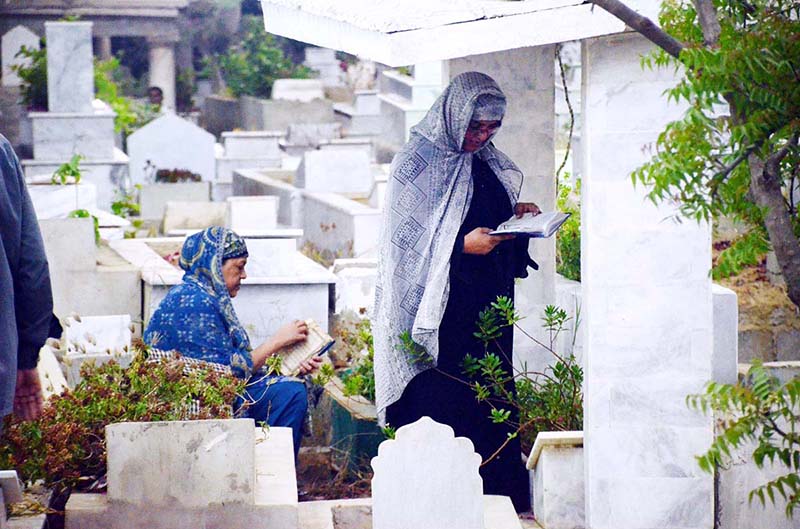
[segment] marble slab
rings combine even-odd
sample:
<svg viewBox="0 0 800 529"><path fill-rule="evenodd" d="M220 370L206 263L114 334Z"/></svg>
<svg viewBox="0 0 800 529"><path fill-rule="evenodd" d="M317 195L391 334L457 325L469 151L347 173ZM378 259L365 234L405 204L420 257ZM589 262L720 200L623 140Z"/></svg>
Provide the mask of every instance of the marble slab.
<svg viewBox="0 0 800 529"><path fill-rule="evenodd" d="M284 100L304 102L308 102L317 99L325 99L322 81L318 79L278 79L273 83L271 98L274 100Z"/></svg>
<svg viewBox="0 0 800 529"><path fill-rule="evenodd" d="M398 428L395 439L385 441L379 446L378 456L372 459L374 474L372 481L373 511L372 528L377 529L437 529L448 528L471 529L484 529L483 485L478 471L481 461L470 440L462 437L456 438L451 427L438 423L426 416L414 423Z"/></svg>
<svg viewBox="0 0 800 529"><path fill-rule="evenodd" d="M76 113L91 112L94 95L94 73L92 43L92 22L45 22L47 46L48 111L52 112L65 113Z"/></svg>
<svg viewBox="0 0 800 529"><path fill-rule="evenodd" d="M328 149L322 150L309 151L305 153L295 179L295 185L299 188L314 192L337 193L354 197L368 197L373 187L374 181L368 153L360 149Z"/></svg>
<svg viewBox="0 0 800 529"><path fill-rule="evenodd" d="M130 158L131 179L134 184L143 183L151 183L149 179L148 162L157 169L184 169L200 175L204 181L213 181L216 174L215 137L195 124L171 113L166 113L133 133L127 138L128 154Z"/></svg>
<svg viewBox="0 0 800 529"><path fill-rule="evenodd" d="M234 196L227 199L227 209L226 226L237 232L260 230L269 230L277 228L277 221L279 200L278 196L258 196L244 197Z"/></svg>
<svg viewBox="0 0 800 529"><path fill-rule="evenodd" d="M2 82L3 86L14 87L22 85L22 81L17 74L11 67L15 65L26 66L30 65L30 59L22 57L17 57L17 54L23 46L32 49L40 50L40 37L24 26L18 25L6 32L2 37L1 45L2 51Z"/></svg>

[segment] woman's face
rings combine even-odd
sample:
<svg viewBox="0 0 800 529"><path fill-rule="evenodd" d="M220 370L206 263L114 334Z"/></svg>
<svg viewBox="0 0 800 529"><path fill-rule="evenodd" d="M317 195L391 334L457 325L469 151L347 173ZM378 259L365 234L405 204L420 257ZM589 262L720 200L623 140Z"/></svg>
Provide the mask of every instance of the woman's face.
<svg viewBox="0 0 800 529"><path fill-rule="evenodd" d="M245 268L247 261L247 257L241 257L224 260L222 266L222 273L225 284L231 298L235 297L237 295L241 285L241 281L247 277L245 270Z"/></svg>
<svg viewBox="0 0 800 529"><path fill-rule="evenodd" d="M501 125L502 121L485 121L471 120L467 128L461 149L465 152L475 152L482 148L488 140Z"/></svg>

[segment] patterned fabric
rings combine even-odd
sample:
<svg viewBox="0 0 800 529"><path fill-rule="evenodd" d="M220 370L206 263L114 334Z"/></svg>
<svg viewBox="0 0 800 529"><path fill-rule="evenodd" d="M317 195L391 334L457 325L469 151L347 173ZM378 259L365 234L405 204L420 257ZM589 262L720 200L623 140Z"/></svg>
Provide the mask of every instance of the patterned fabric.
<svg viewBox="0 0 800 529"><path fill-rule="evenodd" d="M456 236L468 210L472 194L471 170L473 154L461 150L465 133L474 113L484 117L498 111L498 101L505 102L505 96L493 79L483 73L467 72L454 78L420 123L411 129L411 139L395 157L391 167L384 213L373 322L375 353L376 401L380 421L384 421L386 407L399 399L405 387L414 376L435 364L438 358L438 331L449 293L449 267ZM513 206L517 201L522 182L522 173L512 161L489 142L475 154L488 164L501 181ZM399 336L408 331L415 342L424 349L423 355L411 354L401 346Z"/></svg>
<svg viewBox="0 0 800 529"><path fill-rule="evenodd" d="M180 266L184 270L183 283L171 289L151 318L144 335L145 342L160 349L175 350L188 357L230 366L235 376L248 379L252 373L252 362L250 341L236 314L222 274L222 263L227 254L241 257L247 255L246 246L243 239L230 230L220 227L210 227L187 238L181 251Z"/></svg>

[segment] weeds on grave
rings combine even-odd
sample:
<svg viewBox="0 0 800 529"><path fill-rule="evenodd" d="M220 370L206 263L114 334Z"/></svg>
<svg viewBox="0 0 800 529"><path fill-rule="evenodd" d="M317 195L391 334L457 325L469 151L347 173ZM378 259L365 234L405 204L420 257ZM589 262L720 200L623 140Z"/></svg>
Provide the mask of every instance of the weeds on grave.
<svg viewBox="0 0 800 529"><path fill-rule="evenodd" d="M568 279L576 281L581 281L581 227L580 206L579 202L581 183L579 178L575 184L574 188L566 184L559 184L557 203L557 210L571 214L561 227L556 234L556 272ZM578 203L574 204L577 198Z"/></svg>
<svg viewBox="0 0 800 529"><path fill-rule="evenodd" d="M583 371L573 355L562 355L556 352L555 345L559 335L567 330L566 325L571 319L563 309L550 305L546 307L542 318L543 326L548 332L548 344L544 344L527 333L517 324L521 319L509 298L501 296L480 314L475 335L483 344L484 351L481 357L467 355L462 364L462 370L474 391L477 400L490 406L489 421L508 424L514 429L508 439L520 437L524 451L529 451L538 433L544 431L582 430L583 414L583 398L582 393ZM509 353L502 351L498 342L504 331L512 326L552 354L555 361L541 372L529 371L525 366L521 371L513 366ZM578 325L577 320L572 328L575 333ZM498 454L508 440L496 450ZM499 353L489 351L495 348Z"/></svg>
<svg viewBox="0 0 800 529"><path fill-rule="evenodd" d="M790 519L800 504L800 377L795 377L783 384L766 370L759 359L749 369L744 381L734 384L723 384L710 382L706 385L704 393L689 395L686 402L689 407L707 413L711 412L717 419L717 433L709 449L697 458L700 468L706 472L713 473L720 467L725 468L732 463L735 451L743 448L752 442L757 444L750 455L758 468L763 468L766 463L784 468L787 472L750 491L749 502L757 498L763 507L768 502L778 504L779 496L786 502L785 513Z"/></svg>
<svg viewBox="0 0 800 529"><path fill-rule="evenodd" d="M371 330L371 323L369 319L360 319L351 327L346 327L339 330L340 342L352 367L341 371L340 376L344 384L343 392L345 396L352 396L359 395L374 403L375 399L374 356L373 336Z"/></svg>
<svg viewBox="0 0 800 529"><path fill-rule="evenodd" d="M123 368L113 360L99 366L86 363L80 371L83 379L75 389L49 398L40 417L33 421L22 421L12 416L6 417L0 440L0 468L16 469L23 481L30 483L40 480L58 493L85 489L106 473L105 425L128 421L155 421L224 418L232 417L231 402L243 393L244 381L205 368L186 374L181 359L146 363L147 349L140 343L138 351L129 367Z"/></svg>

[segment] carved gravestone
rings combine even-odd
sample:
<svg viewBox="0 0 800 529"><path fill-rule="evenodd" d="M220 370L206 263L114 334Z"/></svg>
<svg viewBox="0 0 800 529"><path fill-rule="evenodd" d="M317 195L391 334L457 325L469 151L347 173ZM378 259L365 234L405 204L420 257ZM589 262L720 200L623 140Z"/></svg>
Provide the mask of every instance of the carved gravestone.
<svg viewBox="0 0 800 529"><path fill-rule="evenodd" d="M482 480L479 475L480 457L474 450L473 444L469 439L461 437L456 438L451 427L438 423L426 416L413 423L397 429L395 440L384 441L379 448L378 456L372 459L374 474L372 482L373 510L373 529L484 529Z"/></svg>
<svg viewBox="0 0 800 529"><path fill-rule="evenodd" d="M11 65L30 65L30 59L16 56L23 46L34 49L40 49L40 38L26 27L21 25L13 28L2 36L2 82L3 86L20 86L21 80L17 74L11 70Z"/></svg>

